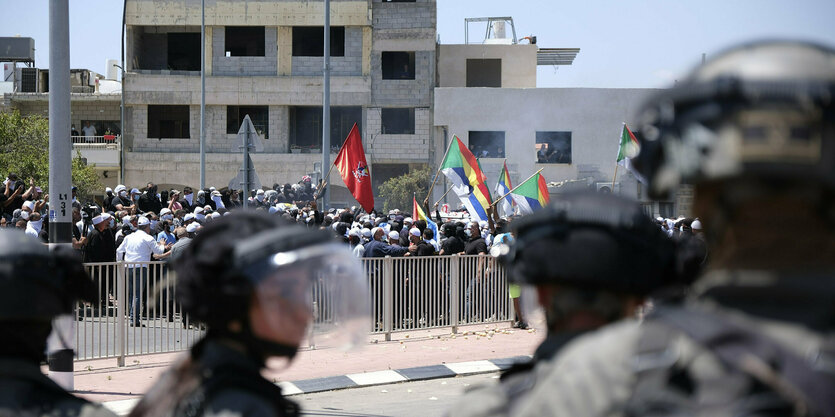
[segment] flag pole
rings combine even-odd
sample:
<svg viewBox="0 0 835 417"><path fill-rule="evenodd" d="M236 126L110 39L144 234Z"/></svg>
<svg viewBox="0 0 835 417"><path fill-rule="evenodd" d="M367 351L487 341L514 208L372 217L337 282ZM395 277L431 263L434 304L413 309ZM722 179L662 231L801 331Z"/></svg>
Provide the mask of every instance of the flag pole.
<svg viewBox="0 0 835 417"><path fill-rule="evenodd" d="M525 179L525 180L521 182L515 187L507 193L503 195L498 199L491 204L490 207L493 207L501 201L506 197L511 194L518 188L532 178L541 172L544 168L541 168L529 177Z"/></svg>
<svg viewBox="0 0 835 417"><path fill-rule="evenodd" d="M324 189L324 187L328 184L330 175L332 171L335 166L335 162L337 158L335 158L333 162L330 164L330 168L326 176L322 177L322 182L317 188L315 198L314 200L318 201L321 196L319 194L320 190ZM346 138L343 142L337 155L341 154L342 151L346 143L348 138ZM350 136L350 131L349 134Z"/></svg>
<svg viewBox="0 0 835 417"><path fill-rule="evenodd" d="M612 182L612 192L614 195L615 191L615 182L617 174L618 166L619 166L616 162L616 168L615 166L614 174Z"/></svg>
<svg viewBox="0 0 835 417"><path fill-rule="evenodd" d="M430 187L425 200L428 202L429 196L430 196L434 186L440 173L441 167L440 165L437 171L432 184ZM450 141L450 143L442 159L442 161L441 165L443 165L443 162L446 158L451 147L454 142L455 141ZM453 135L453 139L455 139L458 137L455 135Z"/></svg>
<svg viewBox="0 0 835 417"><path fill-rule="evenodd" d="M435 205L439 204L441 200L443 200L446 196L452 189L452 187L450 187L441 197L438 201L435 202ZM434 208L434 205L433 206Z"/></svg>

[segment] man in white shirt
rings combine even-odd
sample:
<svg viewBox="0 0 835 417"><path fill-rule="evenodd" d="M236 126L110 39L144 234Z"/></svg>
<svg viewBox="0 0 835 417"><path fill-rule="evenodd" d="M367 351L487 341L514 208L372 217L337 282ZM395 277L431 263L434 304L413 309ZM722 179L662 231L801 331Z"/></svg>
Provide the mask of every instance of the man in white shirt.
<svg viewBox="0 0 835 417"><path fill-rule="evenodd" d="M151 262L153 255L162 255L171 248L172 244L157 243L155 239L150 235L150 222L145 216L139 216L137 223L137 230L125 237L116 252L118 260L123 260L127 262ZM132 326L140 326L142 287L144 289L148 267L146 263L139 263L135 264L127 263L128 279L128 288L130 304L129 311Z"/></svg>
<svg viewBox="0 0 835 417"><path fill-rule="evenodd" d="M82 128L82 132L85 137L86 142L94 142L95 136L97 136L97 132L95 126L94 126L89 122L91 121L86 121L84 127Z"/></svg>

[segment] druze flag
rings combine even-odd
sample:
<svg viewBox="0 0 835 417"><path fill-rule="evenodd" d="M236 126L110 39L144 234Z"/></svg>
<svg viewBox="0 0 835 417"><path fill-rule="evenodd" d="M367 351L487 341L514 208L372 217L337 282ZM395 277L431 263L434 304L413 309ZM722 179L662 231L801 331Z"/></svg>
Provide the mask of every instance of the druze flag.
<svg viewBox="0 0 835 417"><path fill-rule="evenodd" d="M366 212L371 212L374 207L374 198L372 189L370 172L367 165L360 135L358 130L356 122L352 128L337 156L334 163L349 191Z"/></svg>

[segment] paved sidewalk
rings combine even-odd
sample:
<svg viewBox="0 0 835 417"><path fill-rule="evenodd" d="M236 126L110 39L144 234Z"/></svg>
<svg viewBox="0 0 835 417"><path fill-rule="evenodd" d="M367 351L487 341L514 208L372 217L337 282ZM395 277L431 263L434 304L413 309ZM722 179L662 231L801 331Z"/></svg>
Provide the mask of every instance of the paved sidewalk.
<svg viewBox="0 0 835 417"><path fill-rule="evenodd" d="M319 348L312 350L301 350L290 366L280 361L270 362L270 369L264 371L264 377L282 385L288 394L390 382L400 377L383 371L398 370L397 375L404 376L403 380L433 378L476 372L487 372L506 367L513 358L531 354L544 337L544 331L512 329L507 322L488 325L461 326L458 334L452 334L449 328L396 333L392 335L393 341L385 341L379 336L372 336L368 345L360 349L346 352L330 348ZM151 387L158 376L184 352L176 353L127 357L125 367L116 367L115 359L75 362L75 394L93 401L130 405L132 401L121 401L139 398ZM455 364L448 367L436 367L444 364ZM488 364L474 362L494 360Z"/></svg>

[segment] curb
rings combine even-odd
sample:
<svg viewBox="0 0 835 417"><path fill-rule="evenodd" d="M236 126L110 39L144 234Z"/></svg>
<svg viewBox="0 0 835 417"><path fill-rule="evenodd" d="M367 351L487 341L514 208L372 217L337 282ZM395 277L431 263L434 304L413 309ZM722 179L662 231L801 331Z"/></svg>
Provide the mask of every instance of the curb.
<svg viewBox="0 0 835 417"><path fill-rule="evenodd" d="M281 382L277 383L284 395L288 396L388 384L445 378L503 371L518 363L530 360L533 356L523 355L508 358L472 361L389 370L368 372L287 382ZM129 399L101 403L106 407L118 415L127 415L140 399Z"/></svg>

